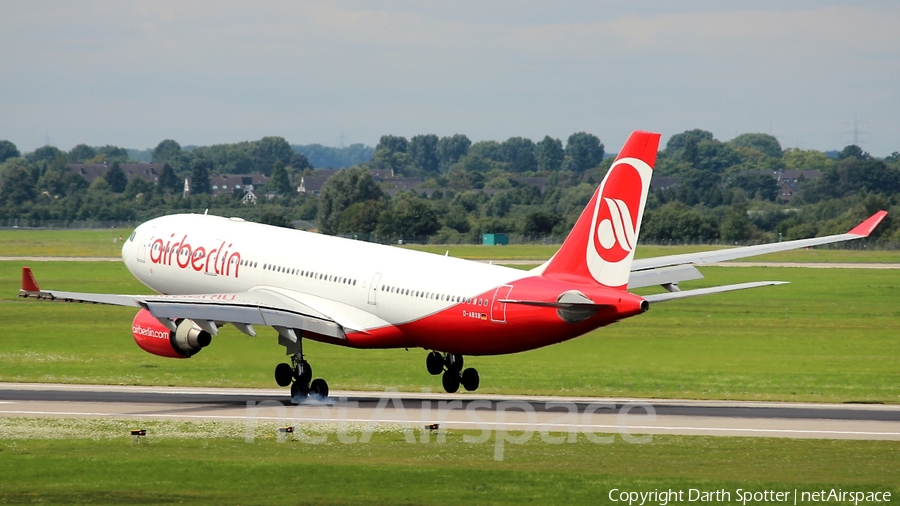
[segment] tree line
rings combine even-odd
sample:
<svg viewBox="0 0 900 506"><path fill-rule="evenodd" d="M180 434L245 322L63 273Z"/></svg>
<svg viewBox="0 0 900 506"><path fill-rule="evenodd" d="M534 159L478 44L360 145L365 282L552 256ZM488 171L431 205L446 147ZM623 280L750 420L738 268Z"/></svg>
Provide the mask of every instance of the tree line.
<svg viewBox="0 0 900 506"><path fill-rule="evenodd" d="M318 174L309 159L326 156L309 151L309 158L279 137L202 147L183 147L173 140L164 140L152 150L152 161L164 166L155 184L136 177L129 180L118 165L129 161L127 149L80 145L65 153L48 145L22 155L11 142L0 140L0 220L25 223L111 221L137 222L171 212L209 212L287 226L296 219L314 223L321 232L382 241L480 242L481 233L495 232L516 234L538 240L547 237L563 239L614 160L596 135L579 131L562 140L547 136L537 142L521 137L473 143L466 135L382 136L367 161L339 171L324 184L319 195L296 193L300 177ZM659 153L654 180L670 182L650 191L641 239L656 242L758 242L843 232L879 208L897 211L900 188L900 153L880 160L851 145L836 153L784 148L769 134L747 133L726 141L717 140L711 132L697 129L673 135ZM269 175L267 191L277 196L250 206L241 202L241 193L209 196L209 175L225 173ZM798 180L791 202L783 203L775 174L793 170L816 171L816 177ZM90 183L65 168L68 163L104 163L110 166L106 174ZM890 217L873 235L880 242L900 242L900 229ZM398 178L416 182L414 190L393 192L390 184ZM191 195L184 199L181 194L184 177L191 177ZM360 156L360 146L353 145L353 155L334 152L327 156Z"/></svg>

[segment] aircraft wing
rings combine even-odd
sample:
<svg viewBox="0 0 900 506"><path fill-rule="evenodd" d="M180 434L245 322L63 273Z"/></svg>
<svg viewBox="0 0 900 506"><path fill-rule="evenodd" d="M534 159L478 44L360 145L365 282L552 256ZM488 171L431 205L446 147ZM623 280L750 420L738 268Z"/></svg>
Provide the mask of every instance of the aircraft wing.
<svg viewBox="0 0 900 506"><path fill-rule="evenodd" d="M387 322L369 313L344 304L297 292L269 287L259 287L246 292L234 293L183 295L126 295L85 293L39 289L29 267L23 267L23 284L19 296L58 301L114 305L147 309L154 317L171 330L175 328L174 319L189 318L213 335L217 329L211 323L233 323L238 329L252 336L256 334L251 325L272 326L290 340L296 341L296 337L290 329L300 329L340 339L345 339L345 331L359 331L389 325Z"/></svg>
<svg viewBox="0 0 900 506"><path fill-rule="evenodd" d="M845 234L841 234L821 237L742 247L703 252L672 255L646 259L634 260L632 266L632 277L639 271L678 265L689 264L701 265L770 253L826 244L867 237L883 219L887 215L887 211L879 211ZM633 286L629 282L629 287Z"/></svg>

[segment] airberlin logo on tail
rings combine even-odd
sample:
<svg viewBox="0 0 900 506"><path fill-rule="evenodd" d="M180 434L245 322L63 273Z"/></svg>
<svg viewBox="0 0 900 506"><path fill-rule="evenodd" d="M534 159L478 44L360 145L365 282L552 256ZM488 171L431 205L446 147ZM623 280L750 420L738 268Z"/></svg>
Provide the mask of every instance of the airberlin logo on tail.
<svg viewBox="0 0 900 506"><path fill-rule="evenodd" d="M604 184L596 216L594 222L593 244L599 256L608 262L619 262L632 252L636 244L636 233L638 213L642 195L642 177L632 165L625 163L620 163L612 169Z"/></svg>
<svg viewBox="0 0 900 506"><path fill-rule="evenodd" d="M597 227L595 239L598 253L601 257L610 262L617 262L633 250L636 242L635 233L635 224L632 220L628 206L621 199L612 199L604 197L601 211L605 211L610 215L602 219Z"/></svg>
<svg viewBox="0 0 900 506"><path fill-rule="evenodd" d="M637 243L640 220L652 170L645 162L634 158L627 158L618 161L613 165L603 182L596 202L591 228L587 256L588 268L595 279L604 285L616 287L626 285L630 274L630 262L625 266L623 261L631 258Z"/></svg>

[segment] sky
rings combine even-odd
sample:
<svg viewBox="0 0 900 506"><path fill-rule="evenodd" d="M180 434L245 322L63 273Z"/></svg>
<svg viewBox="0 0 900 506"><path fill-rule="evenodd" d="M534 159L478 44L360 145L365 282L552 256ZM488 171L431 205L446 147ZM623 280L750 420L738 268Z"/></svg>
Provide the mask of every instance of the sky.
<svg viewBox="0 0 900 506"><path fill-rule="evenodd" d="M879 157L900 149L900 1L644 1L640 2L564 1L346 1L30 1L0 0L0 139L12 140L25 153L48 143L67 150L79 143L145 149L171 138L183 145L205 145L280 136L292 144L375 145L381 135L466 134L474 141L524 136L537 141L547 135L564 140L573 132L586 131L599 136L609 152L616 152L633 129L650 130L669 136L695 127L710 131L723 142L747 131L775 134L783 146L832 151L854 142L854 127L862 148Z"/></svg>

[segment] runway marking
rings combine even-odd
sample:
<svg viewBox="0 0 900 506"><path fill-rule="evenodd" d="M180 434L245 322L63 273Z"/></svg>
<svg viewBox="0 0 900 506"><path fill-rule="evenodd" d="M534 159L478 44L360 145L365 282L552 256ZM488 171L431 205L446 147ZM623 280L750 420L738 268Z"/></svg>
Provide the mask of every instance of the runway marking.
<svg viewBox="0 0 900 506"><path fill-rule="evenodd" d="M641 430L674 431L698 431L732 433L743 432L770 434L784 433L793 434L863 436L893 436L900 437L900 432L852 431L822 430L780 429L740 428L636 425L588 424L558 424L552 423L448 421L441 422L448 425L472 426L481 430L486 426L492 427L515 428L522 430L553 430L566 431L570 429L613 429L609 432ZM332 418L327 419L321 418L299 419L288 417L266 416L255 416L249 419L245 416L211 415L141 414L72 412L64 411L41 411L11 410L0 412L2 414L102 417L137 418L162 418L237 421L282 421L286 420L317 423L378 423L402 425L412 425L414 421L399 421L395 419L351 418ZM428 422L416 420L416 424Z"/></svg>

